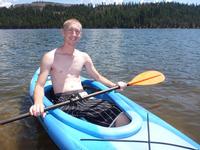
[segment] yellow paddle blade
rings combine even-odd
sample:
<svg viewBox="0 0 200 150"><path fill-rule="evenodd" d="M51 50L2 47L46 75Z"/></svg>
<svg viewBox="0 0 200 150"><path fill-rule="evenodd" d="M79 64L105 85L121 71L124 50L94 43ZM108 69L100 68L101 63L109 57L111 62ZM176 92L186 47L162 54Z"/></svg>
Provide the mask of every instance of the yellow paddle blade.
<svg viewBox="0 0 200 150"><path fill-rule="evenodd" d="M128 86L139 85L151 85L159 83L165 80L165 76L160 72L152 70L153 71L146 71L140 74L135 77L129 82L128 81Z"/></svg>

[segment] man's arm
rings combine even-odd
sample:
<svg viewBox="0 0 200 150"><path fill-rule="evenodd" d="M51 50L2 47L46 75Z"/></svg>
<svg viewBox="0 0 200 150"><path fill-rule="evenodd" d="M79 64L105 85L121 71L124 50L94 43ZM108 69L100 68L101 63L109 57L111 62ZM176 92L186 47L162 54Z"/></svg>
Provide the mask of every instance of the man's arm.
<svg viewBox="0 0 200 150"><path fill-rule="evenodd" d="M100 74L96 69L94 66L93 62L92 61L92 60L89 55L86 54L85 57L85 61L86 59L85 64L86 70L89 75L96 80L110 87L111 87L118 85L109 80L105 77Z"/></svg>
<svg viewBox="0 0 200 150"><path fill-rule="evenodd" d="M37 116L41 114L44 116L44 107L43 103L44 91L44 86L46 82L46 80L50 71L51 66L50 59L48 55L49 54L45 54L42 59L40 66L40 73L35 87L34 94L34 106L33 104L30 108L30 111L31 115Z"/></svg>

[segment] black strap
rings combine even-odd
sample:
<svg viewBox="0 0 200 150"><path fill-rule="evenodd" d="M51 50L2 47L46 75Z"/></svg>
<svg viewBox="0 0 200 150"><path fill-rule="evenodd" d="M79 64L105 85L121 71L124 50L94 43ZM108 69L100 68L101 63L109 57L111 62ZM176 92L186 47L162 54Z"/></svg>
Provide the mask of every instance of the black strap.
<svg viewBox="0 0 200 150"><path fill-rule="evenodd" d="M91 141L98 142L96 141L101 142L105 142L109 141L114 142L128 142L143 143L149 143L149 141L134 140L126 140L112 139L80 139L80 141L89 141L93 142ZM185 146L175 144L162 142L151 141L150 143L153 144L155 144L167 145L171 146L178 147L190 150L199 150L197 149Z"/></svg>
<svg viewBox="0 0 200 150"><path fill-rule="evenodd" d="M151 146L150 133L149 120L149 114L147 112L147 126L148 140L148 146L149 150L151 150Z"/></svg>

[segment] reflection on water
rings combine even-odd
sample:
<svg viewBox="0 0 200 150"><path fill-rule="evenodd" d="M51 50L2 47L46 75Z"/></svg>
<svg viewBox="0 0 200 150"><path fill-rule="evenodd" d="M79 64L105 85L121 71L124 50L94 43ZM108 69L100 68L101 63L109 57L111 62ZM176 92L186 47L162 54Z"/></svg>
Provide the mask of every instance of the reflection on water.
<svg viewBox="0 0 200 150"><path fill-rule="evenodd" d="M134 99L135 101L156 114L200 143L200 134L196 131L200 131L200 78L199 74L200 70L200 30L164 29L85 29L83 32L83 37L78 45L78 48L89 53L91 56L97 69L104 75L115 82L121 80L128 81L133 78L137 74L146 70L155 69L163 72L166 76L166 81L162 84L151 86L128 88L123 93L130 98ZM4 119L27 111L31 105L28 93L29 83L34 71L38 68L40 59L45 52L59 46L62 42L62 38L58 29L41 29L33 30L27 29L25 30L0 30L0 93L1 97L0 102L0 119ZM29 118L0 127L0 144L3 149L26 149L26 147L30 149L57 149L46 133L36 119ZM82 75L87 76L84 71Z"/></svg>

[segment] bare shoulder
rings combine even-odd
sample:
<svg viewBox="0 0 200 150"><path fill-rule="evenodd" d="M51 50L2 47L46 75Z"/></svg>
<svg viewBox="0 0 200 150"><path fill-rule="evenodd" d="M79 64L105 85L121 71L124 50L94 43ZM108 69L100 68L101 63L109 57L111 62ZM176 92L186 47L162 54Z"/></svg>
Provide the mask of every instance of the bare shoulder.
<svg viewBox="0 0 200 150"><path fill-rule="evenodd" d="M51 59L54 57L56 49L54 49L50 51L45 53L43 56L43 57Z"/></svg>
<svg viewBox="0 0 200 150"><path fill-rule="evenodd" d="M77 50L76 49L76 54L80 57L81 57L85 60L86 60L90 59L90 55L89 57L88 53Z"/></svg>
<svg viewBox="0 0 200 150"><path fill-rule="evenodd" d="M54 49L50 51L45 53L43 56L42 61L42 63L49 65L53 63L55 53L56 49Z"/></svg>

